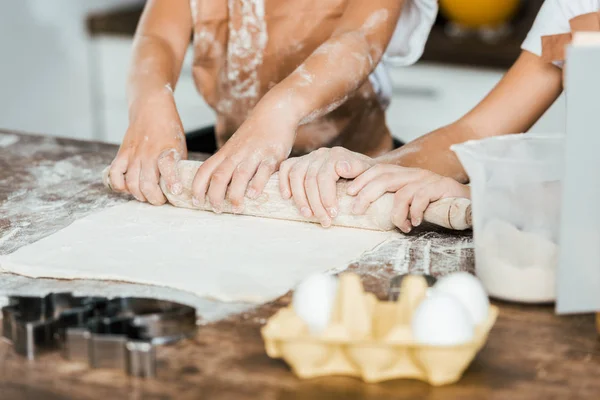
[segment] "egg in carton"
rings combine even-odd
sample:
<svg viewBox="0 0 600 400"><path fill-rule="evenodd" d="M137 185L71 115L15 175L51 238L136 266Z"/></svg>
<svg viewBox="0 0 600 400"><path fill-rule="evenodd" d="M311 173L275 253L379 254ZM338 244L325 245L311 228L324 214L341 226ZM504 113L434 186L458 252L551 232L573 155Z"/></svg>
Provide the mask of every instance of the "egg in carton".
<svg viewBox="0 0 600 400"><path fill-rule="evenodd" d="M422 344L415 340L411 323L416 309L427 296L427 283L422 276L409 276L403 280L400 299L396 302L379 301L373 294L364 292L359 276L348 273L340 276L339 283L328 325L322 331L315 333L294 310L292 306L282 309L272 316L262 330L266 351L271 358L283 358L300 378L309 378L332 375L352 376L361 378L367 382L377 382L399 378L418 379L437 386L457 382L485 342L498 314L498 309L494 306L485 304L489 309L483 321L476 325L469 341L456 345L438 345ZM438 329L433 323L430 329Z"/></svg>

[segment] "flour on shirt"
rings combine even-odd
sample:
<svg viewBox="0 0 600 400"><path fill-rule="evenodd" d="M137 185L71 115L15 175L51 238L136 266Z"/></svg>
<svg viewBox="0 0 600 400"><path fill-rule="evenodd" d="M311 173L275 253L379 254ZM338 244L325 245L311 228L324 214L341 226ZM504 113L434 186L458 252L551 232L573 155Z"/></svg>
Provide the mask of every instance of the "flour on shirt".
<svg viewBox="0 0 600 400"><path fill-rule="evenodd" d="M235 111L231 108L235 102L242 101L246 105L245 109L250 110L257 103L260 92L261 83L258 73L258 68L263 62L263 57L267 44L268 38L264 7L264 0L228 0L228 5L230 17L229 22L229 34L227 48L227 58L226 65L221 74L221 84L227 85L228 89L222 93L224 97L216 107L220 113L229 114Z"/></svg>

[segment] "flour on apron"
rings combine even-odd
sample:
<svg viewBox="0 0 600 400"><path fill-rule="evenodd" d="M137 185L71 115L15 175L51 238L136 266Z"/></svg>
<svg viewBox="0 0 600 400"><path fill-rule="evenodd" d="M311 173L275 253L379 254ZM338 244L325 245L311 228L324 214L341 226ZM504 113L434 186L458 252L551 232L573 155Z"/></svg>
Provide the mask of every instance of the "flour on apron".
<svg viewBox="0 0 600 400"><path fill-rule="evenodd" d="M197 87L207 102L217 113L216 133L218 146L222 146L242 124L262 97L273 87L297 69L309 55L330 37L347 6L347 0L303 0L285 1L263 0L190 0L191 8L194 19L194 77ZM385 123L385 112L368 80L342 104L326 115L302 125L298 129L292 154L297 155L306 153L321 147L341 146L370 155L376 155L392 150L392 139Z"/></svg>

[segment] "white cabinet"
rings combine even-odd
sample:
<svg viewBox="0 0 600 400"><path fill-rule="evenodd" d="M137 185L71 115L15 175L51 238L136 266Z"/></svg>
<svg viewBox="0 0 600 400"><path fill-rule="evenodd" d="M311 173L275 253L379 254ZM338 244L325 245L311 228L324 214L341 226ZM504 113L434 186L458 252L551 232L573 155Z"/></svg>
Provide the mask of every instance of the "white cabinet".
<svg viewBox="0 0 600 400"><path fill-rule="evenodd" d="M419 64L408 67L400 68L390 68L389 72L393 83L393 98L387 113L387 122L393 135L404 141L409 141L424 134L455 121L472 109L497 83L503 77L504 71L428 64ZM537 132L563 132L565 118L564 101L561 97L531 130Z"/></svg>
<svg viewBox="0 0 600 400"><path fill-rule="evenodd" d="M94 123L97 111L93 102L94 67L90 55L90 41L85 28L86 17L90 12L141 3L145 0L0 0L0 48L2 52L0 67L0 128L17 130L83 139L95 139Z"/></svg>
<svg viewBox="0 0 600 400"><path fill-rule="evenodd" d="M95 86L97 117L96 121L98 135L97 139L113 143L120 143L128 126L128 110L126 94L126 85L131 57L132 38L105 37L101 36L93 39L93 55L95 62L95 75L97 80ZM192 53L190 48L187 54L175 92L175 98L180 115L186 131L197 129L214 123L215 119L214 113L204 101L196 89L192 75Z"/></svg>
<svg viewBox="0 0 600 400"><path fill-rule="evenodd" d="M387 114L389 126L393 134L403 141L408 141L454 121L466 113L485 96L502 77L503 72L435 65L419 64L408 67L389 69L393 84L393 95L392 102Z"/></svg>

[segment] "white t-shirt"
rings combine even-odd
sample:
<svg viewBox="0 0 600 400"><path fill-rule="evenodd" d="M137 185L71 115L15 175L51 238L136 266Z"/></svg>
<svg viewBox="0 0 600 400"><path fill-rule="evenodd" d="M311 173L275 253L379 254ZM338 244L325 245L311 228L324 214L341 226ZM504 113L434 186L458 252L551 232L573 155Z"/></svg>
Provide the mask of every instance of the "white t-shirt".
<svg viewBox="0 0 600 400"><path fill-rule="evenodd" d="M407 66L413 64L422 56L426 41L435 22L438 11L438 0L407 0L405 3L394 33L383 58L383 62L381 62L370 76L371 83L381 103L384 107L388 106L391 99L392 89L392 84L385 68L384 63L389 63L395 66Z"/></svg>
<svg viewBox="0 0 600 400"><path fill-rule="evenodd" d="M523 49L541 57L542 49L542 36L567 33L571 32L569 21L573 18L581 15L599 11L600 9L600 0L545 0L539 12L533 25L521 47ZM563 63L554 63L560 67Z"/></svg>

